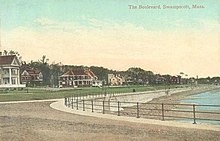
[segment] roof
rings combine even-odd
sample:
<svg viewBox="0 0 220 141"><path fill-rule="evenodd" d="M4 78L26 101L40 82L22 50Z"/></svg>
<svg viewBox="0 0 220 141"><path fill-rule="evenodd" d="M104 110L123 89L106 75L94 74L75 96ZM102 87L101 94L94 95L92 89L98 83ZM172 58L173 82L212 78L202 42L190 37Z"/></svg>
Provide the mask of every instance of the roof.
<svg viewBox="0 0 220 141"><path fill-rule="evenodd" d="M98 77L90 70L79 69L75 70L70 70L64 73L62 76L68 76L81 75L87 75L91 77Z"/></svg>
<svg viewBox="0 0 220 141"><path fill-rule="evenodd" d="M0 65L11 65L13 61L16 56L17 55L9 55L7 56L0 56Z"/></svg>
<svg viewBox="0 0 220 141"><path fill-rule="evenodd" d="M38 75L41 71L37 69L35 69L29 66L29 65L24 64L20 67L21 71L22 72L26 71L31 75Z"/></svg>
<svg viewBox="0 0 220 141"><path fill-rule="evenodd" d="M83 69L78 69L80 70L72 70L73 74L76 75L87 75Z"/></svg>
<svg viewBox="0 0 220 141"><path fill-rule="evenodd" d="M70 76L75 74L71 71L68 71L64 73L63 76Z"/></svg>
<svg viewBox="0 0 220 141"><path fill-rule="evenodd" d="M64 73L63 75L70 75L68 76L75 75L87 75L83 69L78 69L80 70L70 70Z"/></svg>
<svg viewBox="0 0 220 141"><path fill-rule="evenodd" d="M31 75L35 75L40 73L40 71L38 70L32 69L30 70L25 70Z"/></svg>
<svg viewBox="0 0 220 141"><path fill-rule="evenodd" d="M90 76L96 78L94 77L98 77L90 70L86 70L85 73Z"/></svg>

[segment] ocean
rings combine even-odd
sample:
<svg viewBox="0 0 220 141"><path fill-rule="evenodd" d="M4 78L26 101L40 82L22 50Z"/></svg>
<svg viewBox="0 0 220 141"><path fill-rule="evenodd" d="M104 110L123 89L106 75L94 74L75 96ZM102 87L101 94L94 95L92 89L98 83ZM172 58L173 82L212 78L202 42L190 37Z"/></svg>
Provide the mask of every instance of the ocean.
<svg viewBox="0 0 220 141"><path fill-rule="evenodd" d="M210 112L214 112L219 113L219 114L213 114L213 116L220 117L220 95L220 91L215 91L217 90L213 91L212 91L201 93L187 97L179 102L181 103L188 104L205 105L211 105L209 106L196 106L196 111L200 111L205 112L205 111ZM220 120L220 119L217 118L219 121L202 120L198 120L197 118L197 123L202 123L215 124L220 125ZM183 119L185 120L179 120L177 121L186 122L192 122L192 120L187 120Z"/></svg>

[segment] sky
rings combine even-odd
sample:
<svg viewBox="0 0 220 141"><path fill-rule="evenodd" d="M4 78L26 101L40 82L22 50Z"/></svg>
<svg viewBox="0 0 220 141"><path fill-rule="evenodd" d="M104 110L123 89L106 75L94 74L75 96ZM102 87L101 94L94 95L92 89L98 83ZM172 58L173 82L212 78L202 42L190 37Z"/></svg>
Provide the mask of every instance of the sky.
<svg viewBox="0 0 220 141"><path fill-rule="evenodd" d="M140 67L146 70L150 70L156 73L177 75L181 72L195 77L197 75L202 77L213 76L220 76L220 0L105 0L26 0L0 0L1 38L1 50L14 50L19 52L25 61L38 60L45 54L50 62L54 62L71 65L101 66L116 70L126 70L130 67ZM163 8L163 5L177 6L192 5L201 5L205 8L195 9L130 9L129 5L139 6L140 5L159 5Z"/></svg>

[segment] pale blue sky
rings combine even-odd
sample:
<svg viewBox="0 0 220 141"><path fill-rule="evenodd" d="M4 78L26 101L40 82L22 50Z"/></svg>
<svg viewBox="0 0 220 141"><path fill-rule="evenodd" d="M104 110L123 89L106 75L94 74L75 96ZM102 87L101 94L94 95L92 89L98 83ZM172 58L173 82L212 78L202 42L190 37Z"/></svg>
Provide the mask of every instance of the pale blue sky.
<svg viewBox="0 0 220 141"><path fill-rule="evenodd" d="M78 23L82 25L88 26L88 21L86 20L93 18L99 20L105 20L115 22L120 24L126 22L152 30L174 29L179 27L172 26L174 24L169 24L178 20L182 20L182 24L187 28L200 28L199 19L204 20L209 20L218 19L220 16L219 8L220 6L220 0L105 0L107 1L101 0L0 0L0 11L2 22L2 27L5 29L12 29L21 26L25 26L34 28L38 28L34 21L40 18L46 18L58 21L73 22ZM141 10L129 10L127 6L131 4L132 5L159 5L182 5L201 4L206 6L205 10Z"/></svg>
<svg viewBox="0 0 220 141"><path fill-rule="evenodd" d="M0 0L0 9L2 50L16 50L21 54L26 61L37 60L46 54L51 61L60 62L64 64L81 65L93 65L106 67L118 70L125 70L133 66L141 68L163 74L167 73L175 75L184 72L191 76L211 76L220 75L220 0ZM129 9L128 5L183 5L194 5L202 5L206 8L200 9L182 9L178 10L172 9L154 10L156 9L146 10L133 10Z"/></svg>

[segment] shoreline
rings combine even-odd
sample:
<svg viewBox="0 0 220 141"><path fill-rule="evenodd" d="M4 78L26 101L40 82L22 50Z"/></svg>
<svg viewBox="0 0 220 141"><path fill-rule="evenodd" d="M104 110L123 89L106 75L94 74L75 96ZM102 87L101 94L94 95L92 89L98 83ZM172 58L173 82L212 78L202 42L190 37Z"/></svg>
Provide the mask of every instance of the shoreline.
<svg viewBox="0 0 220 141"><path fill-rule="evenodd" d="M189 119L193 122L193 104L181 103L179 102L189 96L210 91L220 91L220 87L197 87L197 88L180 92L174 93L170 95L166 95L155 98L148 102L139 104L139 114L141 118L152 119L161 120L172 120L172 121L180 119ZM215 120L220 118L220 115L201 113L200 114L196 107L196 119L201 119L199 118L206 119L211 119ZM135 105L131 107L123 107L124 110L121 113L121 115L126 116L131 116L135 117L136 115L136 105ZM164 110L163 114L162 112L162 105ZM206 122L201 122L201 124L206 124ZM163 116L164 114L164 119L163 118L162 114Z"/></svg>
<svg viewBox="0 0 220 141"><path fill-rule="evenodd" d="M174 93L170 95L163 96L156 98L155 98L148 102L149 103L167 103L167 104L171 103L175 104L179 104L181 100L182 100L189 96L193 95L197 95L197 94L211 91L218 90L220 91L220 87L206 87L200 88L202 87L198 87L195 89L189 90L181 92Z"/></svg>

